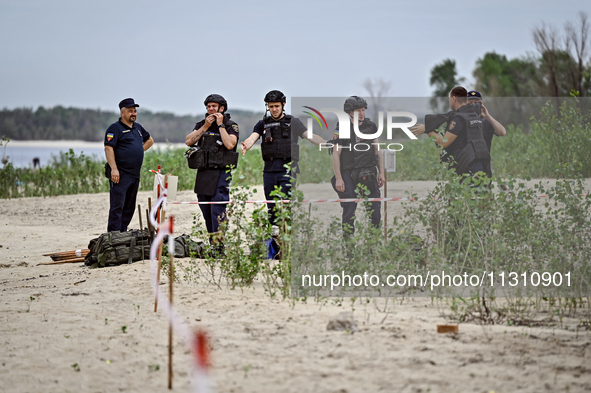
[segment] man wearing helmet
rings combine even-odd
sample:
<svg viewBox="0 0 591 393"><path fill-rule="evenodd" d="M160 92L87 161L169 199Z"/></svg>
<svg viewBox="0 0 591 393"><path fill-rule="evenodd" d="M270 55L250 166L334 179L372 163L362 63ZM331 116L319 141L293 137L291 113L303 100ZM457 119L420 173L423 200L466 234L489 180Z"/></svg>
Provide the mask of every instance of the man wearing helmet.
<svg viewBox="0 0 591 393"><path fill-rule="evenodd" d="M263 179L265 196L267 200L273 199L271 194L277 186L289 199L291 188L291 173L286 169L285 165L290 163L297 173L297 164L299 157L298 137L307 139L316 145L327 142L317 134L310 138L305 135L306 129L300 120L285 113L284 109L286 102L286 97L281 91L273 90L266 94L264 100L270 116L266 115L254 127L252 135L243 142L241 150L244 155L262 135L261 151L264 162ZM274 224L276 219L274 210L275 204L268 204L270 222Z"/></svg>
<svg viewBox="0 0 591 393"><path fill-rule="evenodd" d="M333 159L333 167L335 175L331 180L333 187L338 194L340 198L357 198L356 190L359 183L368 188L370 198L380 198L379 188L386 183L382 152L379 148L378 139L362 139L351 130L351 137L347 139L336 138ZM352 96L344 102L344 111L349 114L353 126L355 113L358 117L358 130L364 134L373 134L377 132L377 125L364 115L367 108L367 103L362 97ZM349 202L340 204L343 209L342 218L343 231L347 236L354 233L354 219L357 203ZM380 202L372 202L370 208L371 222L377 229L381 219ZM363 143L363 147L357 147L358 143ZM335 137L338 133L338 123Z"/></svg>
<svg viewBox="0 0 591 393"><path fill-rule="evenodd" d="M238 155L236 148L239 132L238 125L230 119L230 114L226 113L228 106L226 100L221 95L211 94L203 101L207 111L205 118L196 124L193 131L186 138L186 146L197 146L198 152L202 154L203 158L197 172L194 190L199 202L214 201L229 201L229 186L231 179L229 169L237 164ZM220 223L225 220L226 204L199 204L206 224L207 230L210 234L217 233ZM221 248L221 244L217 243L218 238L211 235L210 240Z"/></svg>

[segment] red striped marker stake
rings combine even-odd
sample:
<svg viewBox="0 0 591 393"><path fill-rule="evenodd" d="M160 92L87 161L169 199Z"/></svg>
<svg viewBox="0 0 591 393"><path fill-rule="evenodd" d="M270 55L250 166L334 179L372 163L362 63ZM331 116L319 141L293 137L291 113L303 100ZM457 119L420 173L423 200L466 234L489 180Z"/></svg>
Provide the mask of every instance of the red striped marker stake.
<svg viewBox="0 0 591 393"><path fill-rule="evenodd" d="M202 330L197 330L194 334L194 340L192 349L194 362L193 383L193 393L212 393L210 375L209 377L210 361L210 348L207 334Z"/></svg>
<svg viewBox="0 0 591 393"><path fill-rule="evenodd" d="M169 233L168 237L169 271L169 303L172 308L173 303L173 299L174 267L173 263L174 261L174 247L173 224L174 219L172 215L169 220ZM169 323L168 350L169 359L168 370L169 371L168 378L168 388L172 390L173 366L173 329L172 320Z"/></svg>

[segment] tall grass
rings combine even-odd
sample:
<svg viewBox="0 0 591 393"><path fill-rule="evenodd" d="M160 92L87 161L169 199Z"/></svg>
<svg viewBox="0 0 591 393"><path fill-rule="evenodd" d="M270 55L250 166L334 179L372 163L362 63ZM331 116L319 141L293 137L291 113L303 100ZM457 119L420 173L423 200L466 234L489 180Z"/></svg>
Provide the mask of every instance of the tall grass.
<svg viewBox="0 0 591 393"><path fill-rule="evenodd" d="M83 154L77 155L70 148L69 152L63 153L54 158L53 163L39 169L23 168L15 168L9 163L0 170L0 198L11 198L41 196L49 196L71 194L104 192L109 190L108 182L104 176L104 164L93 160Z"/></svg>
<svg viewBox="0 0 591 393"><path fill-rule="evenodd" d="M591 322L591 268L588 262L591 256L591 196L585 194L582 178L558 180L555 186L545 186L542 182L529 189L522 181L494 179L506 189L494 194L488 191L488 179L476 179L472 185L468 179L462 185L455 174L442 170L442 180L424 200L403 203L404 213L395 217L385 240L383 232L369 225L369 217L358 207L357 230L354 236L344 240L338 216L321 220L307 208L294 210L292 226L292 296L319 299L326 297L355 298L370 296L429 296L439 299L447 308L446 315L452 319L490 324L502 323L531 325L560 323L564 317L579 318L579 327L584 328ZM406 284L384 285L389 277L429 277L444 272L450 277L471 277L469 286L434 281L410 281ZM379 277L378 285L359 280L357 284L341 283L339 277L365 275ZM571 169L563 165L556 173L567 178ZM318 284L305 283L304 276L317 277ZM542 200L536 196L540 191L549 197ZM321 277L332 277L322 284ZM436 283L432 291L430 283Z"/></svg>

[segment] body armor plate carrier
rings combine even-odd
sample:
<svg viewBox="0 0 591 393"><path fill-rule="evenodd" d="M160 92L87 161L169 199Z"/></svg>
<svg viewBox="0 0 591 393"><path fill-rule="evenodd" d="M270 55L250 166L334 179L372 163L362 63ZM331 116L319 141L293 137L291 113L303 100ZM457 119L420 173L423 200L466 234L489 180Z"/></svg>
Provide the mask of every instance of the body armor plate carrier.
<svg viewBox="0 0 591 393"><path fill-rule="evenodd" d="M262 156L264 161L269 161L276 158L281 158L290 161L299 161L299 147L296 143L292 143L291 123L292 117L291 115L285 115L282 119L276 120L269 116L263 120L264 124L263 140L262 141L261 148Z"/></svg>
<svg viewBox="0 0 591 393"><path fill-rule="evenodd" d="M485 172L489 172L487 168L490 168L490 163L491 157L486 143L483 136L483 126L482 119L478 113L469 108L472 105L467 105L461 108L467 108L464 110L460 109L455 114L463 119L466 128L468 144L460 152L456 158L457 165L456 168L458 174L470 173L470 164L476 160L481 160L485 169Z"/></svg>
<svg viewBox="0 0 591 393"><path fill-rule="evenodd" d="M376 166L379 165L379 157L376 153L372 144L373 140L358 140L370 145L369 149L358 150L355 146L357 139L353 134L349 139L339 139L339 143L342 147L340 159L341 167L341 171L349 171L355 184L359 183L365 185L371 190L376 186L377 176L377 170ZM359 130L363 133L371 130L371 123L368 117L359 127Z"/></svg>
<svg viewBox="0 0 591 393"><path fill-rule="evenodd" d="M239 153L231 150L227 149L223 143L219 130L214 127L209 127L214 129L214 131L207 130L197 143L197 146L192 147L186 154L188 161L189 168L194 169L223 168L230 166L236 167L238 162ZM228 127L232 127L231 123L223 123Z"/></svg>

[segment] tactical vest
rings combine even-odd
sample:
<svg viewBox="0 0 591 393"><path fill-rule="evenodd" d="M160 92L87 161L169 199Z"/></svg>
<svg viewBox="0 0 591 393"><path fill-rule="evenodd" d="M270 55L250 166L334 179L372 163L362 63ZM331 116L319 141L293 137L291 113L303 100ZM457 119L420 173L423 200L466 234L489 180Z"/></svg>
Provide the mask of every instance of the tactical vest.
<svg viewBox="0 0 591 393"><path fill-rule="evenodd" d="M483 136L483 126L482 119L475 109L472 103L461 107L454 115L463 119L466 130L467 138L467 144L455 158L456 164L456 170L458 174L462 175L470 172L470 164L476 160L480 160L483 164L486 173L490 173L490 161L491 159L486 142ZM478 109L479 105L475 107Z"/></svg>
<svg viewBox="0 0 591 393"><path fill-rule="evenodd" d="M192 169L224 168L228 166L237 166L239 154L232 150L227 149L222 140L217 123L213 123L198 141L196 148L192 151L188 157L188 166ZM229 120L229 117L224 116L224 124L227 128L236 123Z"/></svg>
<svg viewBox="0 0 591 393"><path fill-rule="evenodd" d="M378 163L378 156L376 155L375 148L372 144L373 139L366 139L358 141L353 129L351 129L351 137L348 139L339 138L338 143L342 149L340 157L341 171L350 171L355 169L375 167ZM370 122L368 118L359 126L359 131L363 133L367 129L370 127ZM366 151L366 146L357 150L355 148L356 143L364 143L370 146Z"/></svg>
<svg viewBox="0 0 591 393"><path fill-rule="evenodd" d="M281 158L290 161L299 161L299 146L297 142L292 143L291 123L292 119L292 115L285 115L284 117L278 120L274 119L270 116L263 118L264 126L263 137L261 147L262 156L264 161L269 161L277 158Z"/></svg>

